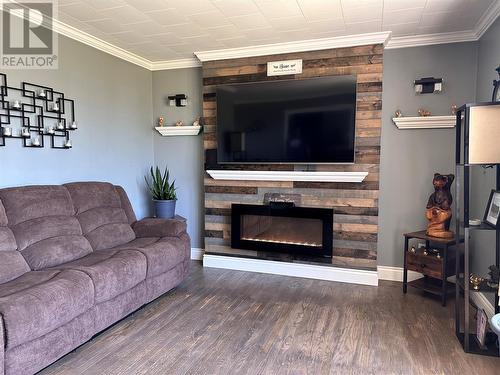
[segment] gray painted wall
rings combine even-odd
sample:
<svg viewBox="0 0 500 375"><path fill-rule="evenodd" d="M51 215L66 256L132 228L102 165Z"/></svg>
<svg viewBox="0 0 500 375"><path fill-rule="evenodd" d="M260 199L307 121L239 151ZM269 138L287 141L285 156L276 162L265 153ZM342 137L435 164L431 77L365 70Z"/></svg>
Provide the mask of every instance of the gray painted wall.
<svg viewBox="0 0 500 375"><path fill-rule="evenodd" d="M492 83L494 79L498 79L498 75L494 69L500 65L500 17L488 30L479 41L478 46L477 85L476 95L478 102L482 102L491 101L491 97L493 89ZM490 191L495 187L494 169L485 170L476 166L472 171L471 176L472 193L471 194L471 214L479 218L483 217ZM487 267L495 262L494 250L495 238L494 233L487 231L478 231L473 233L472 241L471 262L472 271L483 275L487 273Z"/></svg>
<svg viewBox="0 0 500 375"><path fill-rule="evenodd" d="M400 109L405 116L416 116L419 108L426 108L436 115L451 115L451 104L460 105L474 100L475 95L477 47L475 43L452 44L389 50L384 51L383 106L382 121L380 203L378 254L378 265L403 266L403 233L426 228L425 208L429 195L433 192L432 179L434 172L447 173L454 173L455 129L398 130L392 121L395 110ZM417 78L431 76L444 78L444 91L440 94L415 95L412 82Z"/></svg>
<svg viewBox="0 0 500 375"><path fill-rule="evenodd" d="M188 219L188 231L192 240L192 247L203 248L202 233L204 229L203 214L203 158L202 135L195 136L163 137L155 131L153 136L154 142L154 163L162 168L167 165L178 187L177 213ZM202 115L202 77L201 68L182 69L153 72L153 105L154 123L161 116L165 117L165 124L170 125L181 119L187 125L191 125L195 118ZM168 107L167 97L170 95L183 93L188 96L188 107Z"/></svg>
<svg viewBox="0 0 500 375"><path fill-rule="evenodd" d="M128 193L138 217L149 215L147 195L144 190L143 175L153 160L153 146L150 125L152 121L152 76L151 72L65 37L59 36L59 70L6 70L9 85L17 87L21 81L26 81L54 87L76 101L75 110L80 129L73 134L73 150L57 150L48 148L38 149L23 148L17 139L7 140L7 147L0 147L0 187L17 186L31 184L54 184L82 180L100 180L122 185Z"/></svg>

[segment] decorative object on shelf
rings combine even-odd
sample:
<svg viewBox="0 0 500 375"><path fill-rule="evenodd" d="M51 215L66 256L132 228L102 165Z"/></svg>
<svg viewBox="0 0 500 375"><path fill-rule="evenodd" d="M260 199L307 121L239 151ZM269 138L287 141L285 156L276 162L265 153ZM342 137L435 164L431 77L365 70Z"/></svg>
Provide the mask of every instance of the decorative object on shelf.
<svg viewBox="0 0 500 375"><path fill-rule="evenodd" d="M145 175L145 180L153 199L155 207L155 215L156 217L169 219L175 217L175 207L177 198L176 194L175 179L171 184L168 177L170 177L168 168L166 166L163 175L158 166L154 169L151 166L150 173L150 181Z"/></svg>
<svg viewBox="0 0 500 375"><path fill-rule="evenodd" d="M484 218L484 222L489 225L495 228L500 228L500 222L499 218L500 212L500 190L491 190L490 196L488 202L485 213Z"/></svg>
<svg viewBox="0 0 500 375"><path fill-rule="evenodd" d="M178 120L175 124L176 127L179 127L184 125L183 121L182 120Z"/></svg>
<svg viewBox="0 0 500 375"><path fill-rule="evenodd" d="M408 117L395 117L392 119L394 123L398 128L402 130L413 129L422 129L445 128L454 128L456 124L456 117L451 115L449 116L430 116Z"/></svg>
<svg viewBox="0 0 500 375"><path fill-rule="evenodd" d="M200 117L197 117L193 123L192 126L200 126Z"/></svg>
<svg viewBox="0 0 500 375"><path fill-rule="evenodd" d="M395 112L395 117L397 118L401 118L403 115L401 110L397 109Z"/></svg>
<svg viewBox="0 0 500 375"><path fill-rule="evenodd" d="M164 117L159 117L157 123L157 124L159 127L163 127L164 125Z"/></svg>
<svg viewBox="0 0 500 375"><path fill-rule="evenodd" d="M182 107L188 106L187 105L187 96L184 94L175 94L177 95L168 96L168 102L169 106Z"/></svg>
<svg viewBox="0 0 500 375"><path fill-rule="evenodd" d="M452 204L452 197L450 189L455 177L453 174L443 175L435 172L433 180L434 191L429 198L426 208L426 217L429 221L427 229L427 235L440 238L454 238L454 233L449 230L452 214L451 206Z"/></svg>
<svg viewBox="0 0 500 375"><path fill-rule="evenodd" d="M427 117L431 116L431 112L427 110L421 108L421 109L418 110L418 113L420 117Z"/></svg>
<svg viewBox="0 0 500 375"><path fill-rule="evenodd" d="M488 324L488 320L486 312L482 309L478 309L477 312L477 319L476 334L476 338L480 346L483 347L485 346L486 332Z"/></svg>
<svg viewBox="0 0 500 375"><path fill-rule="evenodd" d="M499 287L500 277L500 268L495 265L488 266L489 272L488 271L489 279L487 279L487 283L489 287L493 288L497 288Z"/></svg>
<svg viewBox="0 0 500 375"><path fill-rule="evenodd" d="M455 116L458 109L458 106L454 104L451 107L451 113L454 117Z"/></svg>
<svg viewBox="0 0 500 375"><path fill-rule="evenodd" d="M422 78L414 81L415 92L418 94L439 93L442 91L443 78L425 77L427 78Z"/></svg>
<svg viewBox="0 0 500 375"><path fill-rule="evenodd" d="M493 83L494 88L493 91L492 98L492 102L500 102L500 66L495 69L499 75L499 80L494 80Z"/></svg>
<svg viewBox="0 0 500 375"><path fill-rule="evenodd" d="M72 144L69 138L70 130L77 130L74 109L74 100L66 98L63 93L49 87L26 82L22 82L20 88L9 86L7 82L7 75L0 72L0 146L6 146L6 139L21 139L24 147L44 147L44 140L49 136L51 148L64 149L71 148ZM13 94L18 97L22 99L12 99Z"/></svg>
<svg viewBox="0 0 500 375"><path fill-rule="evenodd" d="M474 290L480 290L481 282L482 284L485 280L485 279L478 275L471 273L469 277L469 280L471 285Z"/></svg>
<svg viewBox="0 0 500 375"><path fill-rule="evenodd" d="M411 253L415 254L416 253L416 249L415 246L412 246L410 250Z"/></svg>

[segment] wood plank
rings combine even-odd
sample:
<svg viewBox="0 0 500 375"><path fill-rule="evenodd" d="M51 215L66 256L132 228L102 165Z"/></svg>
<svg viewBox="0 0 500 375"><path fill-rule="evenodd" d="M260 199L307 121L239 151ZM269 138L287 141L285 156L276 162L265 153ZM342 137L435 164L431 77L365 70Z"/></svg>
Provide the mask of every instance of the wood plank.
<svg viewBox="0 0 500 375"><path fill-rule="evenodd" d="M374 224L363 224L345 223L341 223L335 222L334 225L334 231L339 232L349 232L364 233L377 234L378 232L378 225Z"/></svg>
<svg viewBox="0 0 500 375"><path fill-rule="evenodd" d="M216 186L210 185L212 186L205 186L205 193L212 193L235 194L257 194L258 192L258 188L256 187L240 186Z"/></svg>

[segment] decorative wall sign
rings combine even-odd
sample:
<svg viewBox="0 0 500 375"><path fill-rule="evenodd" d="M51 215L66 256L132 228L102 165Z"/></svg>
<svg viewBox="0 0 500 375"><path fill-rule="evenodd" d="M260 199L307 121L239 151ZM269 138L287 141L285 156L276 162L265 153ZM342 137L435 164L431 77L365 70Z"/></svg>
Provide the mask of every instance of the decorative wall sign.
<svg viewBox="0 0 500 375"><path fill-rule="evenodd" d="M6 146L6 139L13 138L21 139L24 147L40 148L45 146L46 138L50 139L50 147L57 149L68 149L72 147L72 143L70 139L70 132L78 129L75 118L74 107L74 100L65 98L64 93L56 91L49 87L26 82L22 82L21 88L8 86L6 74L0 72L0 146Z"/></svg>
<svg viewBox="0 0 500 375"><path fill-rule="evenodd" d="M274 76L294 74L302 74L302 58L297 60L289 60L281 61L267 62L267 76Z"/></svg>

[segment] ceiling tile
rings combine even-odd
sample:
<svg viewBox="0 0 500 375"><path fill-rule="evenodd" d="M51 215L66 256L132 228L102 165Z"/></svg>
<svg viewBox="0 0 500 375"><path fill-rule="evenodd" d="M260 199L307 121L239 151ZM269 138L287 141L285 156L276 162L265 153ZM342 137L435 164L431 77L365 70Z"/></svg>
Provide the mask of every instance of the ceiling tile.
<svg viewBox="0 0 500 375"><path fill-rule="evenodd" d="M381 21L368 21L370 22L352 23L346 23L345 27L347 32L350 34L370 33L374 32L378 32L382 31L382 28Z"/></svg>
<svg viewBox="0 0 500 375"><path fill-rule="evenodd" d="M280 18L270 19L269 22L276 30L285 31L290 30L294 30L307 27L308 23L304 17L301 15L299 16L290 17L284 18Z"/></svg>
<svg viewBox="0 0 500 375"><path fill-rule="evenodd" d="M425 7L427 0L384 0L384 11L397 10L413 8L421 8Z"/></svg>
<svg viewBox="0 0 500 375"><path fill-rule="evenodd" d="M232 24L225 17L220 11L216 10L208 12L192 15L188 17L191 20L197 25L203 28L213 28L223 26L228 26Z"/></svg>
<svg viewBox="0 0 500 375"><path fill-rule="evenodd" d="M191 57L194 50L205 50L294 41L387 30L398 36L469 30L473 30L478 21L494 0L179 0L58 0L60 20L107 42L155 60Z"/></svg>
<svg viewBox="0 0 500 375"><path fill-rule="evenodd" d="M266 18L270 20L274 18L301 16L303 15L301 10L296 0L253 0L259 8L261 12Z"/></svg>
<svg viewBox="0 0 500 375"><path fill-rule="evenodd" d="M413 23L398 24L388 25L383 25L382 27L382 31L392 31L392 36L396 37L401 36L405 36L417 34L416 33L420 23L417 22Z"/></svg>
<svg viewBox="0 0 500 375"><path fill-rule="evenodd" d="M270 27L271 26L264 16L259 13L254 14L228 18L233 24L242 30L254 29L266 27Z"/></svg>
<svg viewBox="0 0 500 375"><path fill-rule="evenodd" d="M398 24L411 23L420 22L423 12L423 8L413 8L409 9L393 10L388 11L384 9L383 18L383 25Z"/></svg>
<svg viewBox="0 0 500 375"><path fill-rule="evenodd" d="M259 10L255 3L251 0L213 0L213 4L227 17L231 17L240 16L257 13L259 12Z"/></svg>
<svg viewBox="0 0 500 375"><path fill-rule="evenodd" d="M302 12L307 19L312 21L317 20L321 20L334 18L338 18L342 17L342 9L341 5L340 0L330 0L326 1L322 0L297 0Z"/></svg>

